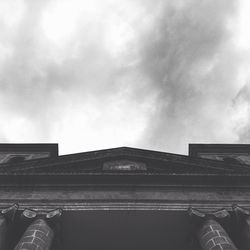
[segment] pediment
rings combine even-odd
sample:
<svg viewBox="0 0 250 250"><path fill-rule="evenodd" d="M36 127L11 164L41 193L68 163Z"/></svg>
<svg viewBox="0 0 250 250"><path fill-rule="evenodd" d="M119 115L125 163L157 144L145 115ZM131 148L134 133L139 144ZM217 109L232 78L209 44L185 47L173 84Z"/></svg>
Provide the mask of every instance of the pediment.
<svg viewBox="0 0 250 250"><path fill-rule="evenodd" d="M42 159L30 160L23 162L11 164L3 164L0 169L1 173L29 173L60 174L75 174L94 173L103 174L103 175L112 173L125 174L150 174L154 173L163 174L174 174L178 175L187 174L211 174L236 173L249 172L249 167L242 165L229 165L219 161L192 157L155 151L124 147L117 148L80 153Z"/></svg>

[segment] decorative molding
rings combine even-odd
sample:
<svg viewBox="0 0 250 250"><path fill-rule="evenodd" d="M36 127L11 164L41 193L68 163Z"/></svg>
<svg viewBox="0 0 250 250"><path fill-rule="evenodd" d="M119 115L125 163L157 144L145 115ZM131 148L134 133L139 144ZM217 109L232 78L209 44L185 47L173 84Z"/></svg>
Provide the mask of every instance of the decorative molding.
<svg viewBox="0 0 250 250"><path fill-rule="evenodd" d="M156 202L111 202L81 202L79 201L67 203L59 202L35 202L33 201L29 202L19 202L19 210L31 209L39 213L45 214L49 212L46 211L58 209L56 208L60 207L64 211L69 211L102 210L122 210L127 211L125 210L154 211L186 211L191 207L198 210L202 213L212 213L216 210L220 210L222 207L228 211L232 213L232 204L229 202L220 203L216 202L200 203L180 203ZM8 206L11 203L0 202L0 208ZM239 204L247 209L250 209L250 201L249 203Z"/></svg>
<svg viewBox="0 0 250 250"><path fill-rule="evenodd" d="M132 161L128 160L116 160L114 161L110 161L104 162L102 170L105 171L141 171L147 171L147 168L145 163L141 162Z"/></svg>
<svg viewBox="0 0 250 250"><path fill-rule="evenodd" d="M23 160L30 160L35 159L46 158L50 156L50 152L0 152L0 164L7 163L15 163L13 162L15 161L11 162L13 158L19 157L23 157Z"/></svg>

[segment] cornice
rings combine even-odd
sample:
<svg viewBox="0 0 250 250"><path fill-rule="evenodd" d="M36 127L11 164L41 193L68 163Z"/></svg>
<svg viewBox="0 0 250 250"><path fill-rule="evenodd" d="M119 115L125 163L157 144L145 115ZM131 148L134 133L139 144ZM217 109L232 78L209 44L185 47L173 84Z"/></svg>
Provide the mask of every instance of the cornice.
<svg viewBox="0 0 250 250"><path fill-rule="evenodd" d="M0 185L5 186L16 186L20 187L31 186L35 187L40 186L62 186L66 185L71 186L79 185L80 186L108 186L112 187L121 186L144 186L155 187L164 186L169 187L173 186L180 187L200 186L209 187L230 187L236 189L242 187L250 188L250 174L240 173L242 174L222 173L187 173L183 174L169 173L115 173L109 173L24 173L12 174L0 173Z"/></svg>
<svg viewBox="0 0 250 250"><path fill-rule="evenodd" d="M125 202L109 202L105 201L97 202L83 202L77 201L73 203L65 202L66 203L60 202L36 202L32 201L30 202L23 202L19 203L19 210L30 209L37 211L45 211L52 210L59 207L64 211L92 211L99 210L109 211L128 210L151 211L186 211L192 206L193 208L208 212L223 208L228 211L232 211L232 205L233 205L230 201L226 202L222 202L201 203L197 202L183 203L177 203L161 202L157 201L149 202L137 202L133 201ZM13 204L7 201L0 201L0 208L4 208ZM246 202L237 204L247 209L250 209L250 202Z"/></svg>

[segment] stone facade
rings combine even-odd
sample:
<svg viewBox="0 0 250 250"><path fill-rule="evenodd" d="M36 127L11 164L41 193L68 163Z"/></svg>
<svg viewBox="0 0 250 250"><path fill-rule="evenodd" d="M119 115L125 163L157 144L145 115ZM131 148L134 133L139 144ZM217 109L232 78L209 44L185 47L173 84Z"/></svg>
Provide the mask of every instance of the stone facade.
<svg viewBox="0 0 250 250"><path fill-rule="evenodd" d="M45 249L58 250L80 249L84 248L93 250L106 249L112 250L116 249L173 250L246 250L250 248L250 166L241 161L223 161L223 159L210 159L199 157L206 148L205 153L213 154L213 149L202 146L200 151L196 144L195 155L188 156L131 148L120 148L60 156L55 153L42 158L18 161L3 162L0 166L0 204L1 208L0 221L0 250L41 250ZM235 155L233 149L228 146L223 145L221 153L217 144L215 154L230 154ZM51 152L55 149L55 145L46 151L46 147L40 148L38 143L30 153L41 152ZM237 154L248 155L249 144L245 147L237 146ZM28 155L32 145L14 145L16 154L18 148L26 147L22 152ZM11 145L8 145L8 154L11 154ZM3 152L3 143L0 148Z"/></svg>

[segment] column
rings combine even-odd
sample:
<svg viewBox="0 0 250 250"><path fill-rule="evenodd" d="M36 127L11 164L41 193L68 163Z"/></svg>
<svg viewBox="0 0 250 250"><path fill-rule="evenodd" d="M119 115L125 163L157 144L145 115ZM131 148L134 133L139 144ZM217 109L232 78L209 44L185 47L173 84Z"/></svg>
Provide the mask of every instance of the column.
<svg viewBox="0 0 250 250"><path fill-rule="evenodd" d="M62 210L61 209L57 209L42 215L36 215L34 221L30 224L26 230L15 248L15 250L49 250L51 247L54 239L57 232L56 228L57 220L61 215L62 214ZM34 216L32 213L32 217Z"/></svg>
<svg viewBox="0 0 250 250"><path fill-rule="evenodd" d="M9 236L14 219L15 215L15 214L18 208L18 206L19 205L15 204L3 210L2 210L0 214L0 250L4 250L8 249L9 246L8 246L10 235Z"/></svg>
<svg viewBox="0 0 250 250"><path fill-rule="evenodd" d="M239 206L235 205L233 207L234 214L235 212L236 223L236 227L238 239L239 248L242 250L249 250L250 248L250 215L249 211Z"/></svg>
<svg viewBox="0 0 250 250"><path fill-rule="evenodd" d="M219 222L223 223L223 221L227 222L230 217L229 213L225 209L212 213L204 213L194 209L190 207L189 211L189 215L191 216L194 227L194 230L202 250L238 250L234 244L227 233L224 229Z"/></svg>
<svg viewBox="0 0 250 250"><path fill-rule="evenodd" d="M16 218L15 223L15 227L13 231L13 233L12 240L10 244L10 249L14 249L16 245L17 244L27 228L37 217L37 212L30 209L26 209Z"/></svg>

